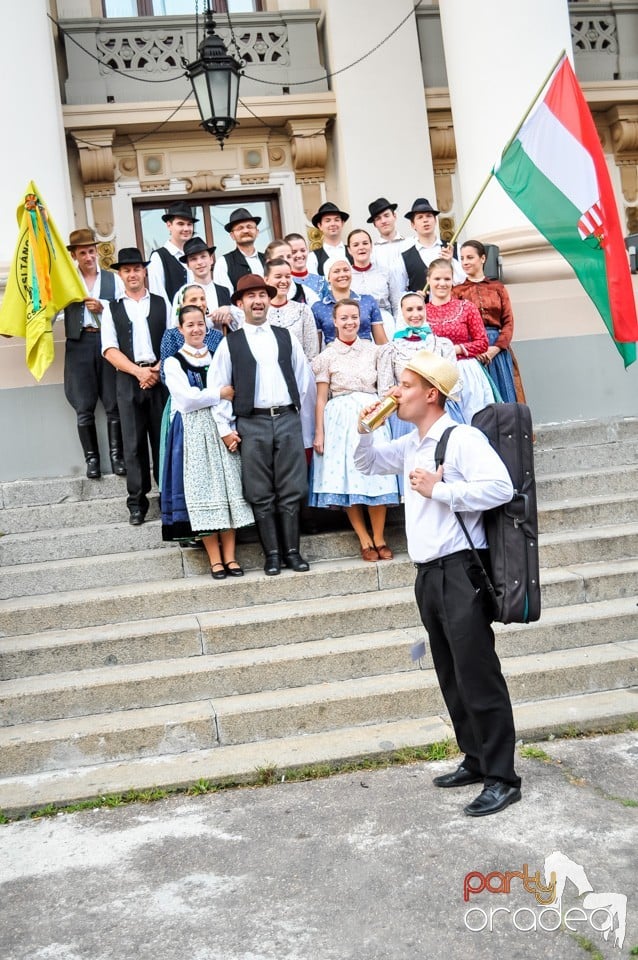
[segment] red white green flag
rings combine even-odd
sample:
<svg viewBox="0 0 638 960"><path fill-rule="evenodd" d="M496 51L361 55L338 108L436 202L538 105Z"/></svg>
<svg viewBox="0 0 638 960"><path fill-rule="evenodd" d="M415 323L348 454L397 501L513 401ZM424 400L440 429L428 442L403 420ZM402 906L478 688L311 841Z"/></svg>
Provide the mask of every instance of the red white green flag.
<svg viewBox="0 0 638 960"><path fill-rule="evenodd" d="M497 180L529 220L571 265L578 279L595 305L627 366L635 361L638 324L634 294L626 249L615 199L605 158L591 113L567 56L561 59L546 89L492 171Z"/></svg>

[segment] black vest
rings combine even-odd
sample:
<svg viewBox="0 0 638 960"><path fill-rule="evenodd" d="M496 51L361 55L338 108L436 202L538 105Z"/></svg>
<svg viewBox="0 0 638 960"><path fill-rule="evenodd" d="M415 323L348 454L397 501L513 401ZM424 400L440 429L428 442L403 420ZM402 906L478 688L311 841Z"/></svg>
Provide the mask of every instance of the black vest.
<svg viewBox="0 0 638 960"><path fill-rule="evenodd" d="M236 288L238 280L243 276L253 273L252 272L246 258L237 248L224 256L226 260L229 279L234 289ZM263 266L265 266L265 258L263 254L258 253L258 257Z"/></svg>
<svg viewBox="0 0 638 960"><path fill-rule="evenodd" d="M216 292L219 307L231 305L231 298L228 289L224 286L215 283L214 285Z"/></svg>
<svg viewBox="0 0 638 960"><path fill-rule="evenodd" d="M171 303L176 293L187 281L187 272L185 267L179 263L165 246L154 251L159 257L163 265L165 282L164 285L169 302Z"/></svg>
<svg viewBox="0 0 638 960"><path fill-rule="evenodd" d="M75 302L70 304L65 308L64 313L65 332L67 339L75 340L79 340L83 331L84 311L85 307L83 302ZM98 299L104 300L113 301L115 297L115 275L110 271L101 270L100 275L100 289Z"/></svg>
<svg viewBox="0 0 638 960"><path fill-rule="evenodd" d="M232 385L235 391L233 403L234 416L250 416L255 405L256 361L249 347L244 331L241 329L228 334L227 342L233 370ZM292 346L291 335L287 329L273 326L271 329L278 343L278 361L293 404L299 409L300 404L299 391L292 363Z"/></svg>
<svg viewBox="0 0 638 960"><path fill-rule="evenodd" d="M413 245L401 254L403 259L408 277L408 290L415 292L422 291L425 287L427 280L427 268L415 247Z"/></svg>
<svg viewBox="0 0 638 960"><path fill-rule="evenodd" d="M122 300L117 300L111 304L110 308L118 340L119 349L130 361L135 362L133 347L133 328ZM166 329L166 303L162 297L150 293L150 308L147 319L152 345L157 361L160 357L160 348L162 337Z"/></svg>
<svg viewBox="0 0 638 960"><path fill-rule="evenodd" d="M324 266L327 261L332 258L330 254L322 246L314 251L317 261L319 275L324 276ZM346 249L345 259L351 264L354 262Z"/></svg>

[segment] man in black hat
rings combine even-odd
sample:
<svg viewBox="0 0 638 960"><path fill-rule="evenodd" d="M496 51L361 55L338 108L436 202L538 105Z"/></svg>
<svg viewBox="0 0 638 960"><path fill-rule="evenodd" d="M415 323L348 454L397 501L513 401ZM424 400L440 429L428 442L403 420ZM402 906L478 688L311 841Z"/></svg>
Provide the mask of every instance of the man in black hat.
<svg viewBox="0 0 638 960"><path fill-rule="evenodd" d="M218 330L232 329L238 324L231 312L231 299L227 288L214 282L213 275L215 246L209 247L204 240L199 237L193 237L184 243L184 253L180 260L192 274L193 282L201 286L205 290L207 305L207 326L215 326Z"/></svg>
<svg viewBox="0 0 638 960"><path fill-rule="evenodd" d="M171 303L177 290L187 282L187 272L181 261L185 242L192 237L195 223L199 219L194 216L191 208L185 201L178 201L169 205L166 212L162 217L167 226L169 237L164 246L152 252L149 263L148 276L148 288L150 292L163 296Z"/></svg>
<svg viewBox="0 0 638 960"><path fill-rule="evenodd" d="M66 338L64 374L64 389L66 398L76 412L77 428L86 463L86 476L90 479L99 479L101 475L98 441L95 420L95 410L98 398L102 401L106 415L111 466L115 475L124 476L126 472L123 456L121 428L116 395L115 372L101 355L100 331L102 313L107 302L115 299L123 293L121 281L111 271L102 271L99 266L95 233L90 228L81 228L71 232L67 249L71 254L88 295L83 302L69 304L63 312Z"/></svg>
<svg viewBox="0 0 638 960"><path fill-rule="evenodd" d="M453 255L453 248L439 239L437 231L437 218L440 210L434 209L426 198L416 198L410 211L405 214L406 219L409 219L416 234L413 244L402 252L404 290L420 291L424 289L427 281L427 269L434 260L441 258L451 261L453 272L453 282L456 284L465 281L465 275L458 262Z"/></svg>
<svg viewBox="0 0 638 960"><path fill-rule="evenodd" d="M352 260L342 239L343 228L349 218L349 214L339 209L337 205L331 202L324 202L312 218L313 226L321 231L323 235L323 244L318 250L312 251L308 254L307 268L309 272L324 276L324 266L329 259Z"/></svg>
<svg viewBox="0 0 638 960"><path fill-rule="evenodd" d="M148 291L146 287L146 269L148 263L137 248L125 248L119 251L118 261L111 268L117 270L124 285L124 296L103 308L101 331L103 356L116 368L117 397L121 420L125 460L127 469L127 502L130 524L137 525L143 524L149 505L147 495L151 488L149 449L150 443L155 481L159 481L159 458L161 423L167 392L160 380L159 364L161 340L168 324L169 308L165 299Z"/></svg>
<svg viewBox="0 0 638 960"><path fill-rule="evenodd" d="M409 241L398 232L396 211L398 204L391 202L384 197L380 197L368 204L369 216L366 223L374 225L379 234L379 238L374 243L373 258L377 266L382 270L386 272L397 268L401 253L410 245Z"/></svg>
<svg viewBox="0 0 638 960"><path fill-rule="evenodd" d="M281 563L296 572L305 572L310 568L300 553L299 515L301 503L307 492L307 469L299 410L314 380L299 342L287 329L271 325L267 319L269 304L277 291L257 275L247 275L239 279L232 301L244 311L245 326L227 335L215 352L209 375L213 388L232 385L235 391L231 409L229 404L221 404L213 410L220 435L232 453L241 442L243 484L245 498L252 506L259 535L265 555L264 571L269 577L280 574Z"/></svg>
<svg viewBox="0 0 638 960"><path fill-rule="evenodd" d="M252 215L247 208L238 208L232 212L224 228L230 234L236 245L236 249L218 259L215 265L213 276L216 283L227 288L229 295L233 293L240 278L249 274L264 276L265 258L255 247L255 241L259 233L258 227L262 218Z"/></svg>

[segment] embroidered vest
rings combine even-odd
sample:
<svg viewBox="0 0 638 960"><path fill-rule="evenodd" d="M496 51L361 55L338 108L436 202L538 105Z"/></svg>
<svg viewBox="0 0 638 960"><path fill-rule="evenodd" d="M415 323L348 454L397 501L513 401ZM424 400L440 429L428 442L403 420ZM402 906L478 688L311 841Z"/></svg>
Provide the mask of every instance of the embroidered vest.
<svg viewBox="0 0 638 960"><path fill-rule="evenodd" d="M135 362L133 347L133 327L122 300L117 300L111 304L111 312L118 340L119 349L130 360ZM160 359L160 350L162 337L166 329L166 304L163 298L154 294L150 294L150 308L147 320L153 349L156 359Z"/></svg>
<svg viewBox="0 0 638 960"><path fill-rule="evenodd" d="M233 406L235 416L250 416L255 404L255 391L257 363L251 351L244 331L241 329L228 334L227 341L233 370L232 383L235 391ZM278 343L278 361L293 404L299 409L300 404L299 391L292 363L292 346L291 335L287 329L272 326L272 331Z"/></svg>
<svg viewBox="0 0 638 960"><path fill-rule="evenodd" d="M64 311L64 316L65 332L67 339L75 340L79 340L83 331L84 311L85 307L83 302L75 302L68 305ZM98 299L104 300L113 301L115 297L115 277L112 271L100 270L100 287Z"/></svg>

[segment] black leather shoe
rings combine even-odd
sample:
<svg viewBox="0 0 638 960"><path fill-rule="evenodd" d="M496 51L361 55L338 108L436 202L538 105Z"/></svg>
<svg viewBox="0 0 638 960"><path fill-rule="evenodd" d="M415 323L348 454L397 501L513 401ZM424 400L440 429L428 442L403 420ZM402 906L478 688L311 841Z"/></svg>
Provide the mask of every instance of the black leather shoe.
<svg viewBox="0 0 638 960"><path fill-rule="evenodd" d="M145 515L143 511L139 509L133 509L130 511L129 522L130 524L135 526L143 524L145 519Z"/></svg>
<svg viewBox="0 0 638 960"><path fill-rule="evenodd" d="M111 459L111 465L113 474L117 476L124 477L127 473L124 461L120 458L116 458L112 456Z"/></svg>
<svg viewBox="0 0 638 960"><path fill-rule="evenodd" d="M210 571L211 573L211 577L216 580L221 580L226 578L226 571L225 567L223 563L216 563L211 565Z"/></svg>
<svg viewBox="0 0 638 960"><path fill-rule="evenodd" d="M433 779L433 784L438 787L461 787L481 782L483 782L484 777L480 774L469 770L461 764L454 772L438 776Z"/></svg>
<svg viewBox="0 0 638 960"><path fill-rule="evenodd" d="M267 553L264 565L264 571L266 575L271 576L279 575L281 571L281 564L280 555L277 553Z"/></svg>
<svg viewBox="0 0 638 960"><path fill-rule="evenodd" d="M225 563L224 566L227 575L233 577L239 577L244 576L244 571L237 561L230 561L229 563Z"/></svg>
<svg viewBox="0 0 638 960"><path fill-rule="evenodd" d="M286 567L296 572L306 572L310 569L308 563L301 555L298 551L290 550L284 557L284 563Z"/></svg>
<svg viewBox="0 0 638 960"><path fill-rule="evenodd" d="M504 809L511 804L521 800L521 789L502 782L497 782L486 786L476 799L463 809L466 815L476 817L494 814Z"/></svg>

